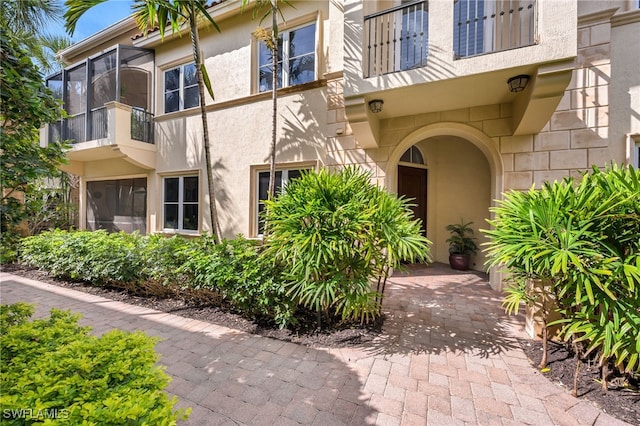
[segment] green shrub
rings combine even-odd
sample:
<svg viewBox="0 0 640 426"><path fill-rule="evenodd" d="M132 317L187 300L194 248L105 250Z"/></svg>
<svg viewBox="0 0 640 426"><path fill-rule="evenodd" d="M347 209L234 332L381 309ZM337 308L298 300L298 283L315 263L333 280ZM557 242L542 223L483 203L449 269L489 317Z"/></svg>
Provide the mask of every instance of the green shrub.
<svg viewBox="0 0 640 426"><path fill-rule="evenodd" d="M187 277L180 273L179 269L185 262L188 258L189 249L192 245L197 243L197 239L187 239L181 236L177 235L166 237L160 234L154 234L141 238L140 254L142 258L142 268L139 272L139 280L155 280L160 282L164 285L179 284L184 283Z"/></svg>
<svg viewBox="0 0 640 426"><path fill-rule="evenodd" d="M170 291L206 289L217 293L235 309L252 319L263 318L271 319L281 327L294 323L295 305L287 295L282 285L281 270L273 260L260 254L259 245L242 237L216 245L211 237L206 235L195 239L187 239L177 236L169 238L160 235L142 236L134 234L79 231L71 232L56 230L25 238L21 246L21 259L24 263L47 271L57 277L86 281L96 285L117 285L139 293L149 293L162 296Z"/></svg>
<svg viewBox="0 0 640 426"><path fill-rule="evenodd" d="M186 261L180 269L180 272L190 277L191 287L195 289L207 289L219 293L230 305L250 318L270 318L281 328L295 322L295 305L287 295L283 285L281 268L269 256L260 254L260 247L258 243L239 236L233 240L224 240L219 244L214 244L211 237L202 237L185 253Z"/></svg>
<svg viewBox="0 0 640 426"><path fill-rule="evenodd" d="M287 292L300 304L316 311L319 317L337 315L344 319L355 319L365 322L379 315L384 286L391 268L398 268L403 260L416 261L427 260L429 242L421 233L420 221L413 219L408 201L396 197L371 183L371 175L355 167L349 167L335 173L324 170L306 173L288 185L285 191L274 200L265 202L268 234L266 254L282 263L287 281ZM377 280L377 288L371 287Z"/></svg>
<svg viewBox="0 0 640 426"><path fill-rule="evenodd" d="M137 425L148 424L169 425L187 417L189 413L182 410L174 411L173 406L178 401L176 397L171 398L162 390L171 380L156 363L158 357L153 349L157 339L148 337L141 332L129 333L115 329L98 337L89 334L89 328L77 325L79 315L53 309L49 318L28 321L34 309L26 304L0 306L0 340L3 353L0 361L1 381L0 408L4 416L14 414L2 423L19 425L42 421L43 417L55 416L66 424Z"/></svg>
<svg viewBox="0 0 640 426"><path fill-rule="evenodd" d="M524 283L526 279L540 279L549 285L549 291L558 304L558 311L563 317L558 323L564 326L561 332L565 338L579 344L584 343L585 353L597 353L604 370L611 359L620 370L640 371L640 211L640 172L632 168L612 166L603 171L595 168L577 183L570 177L561 182L547 183L539 190L507 193L494 210L493 230L484 232L489 236L488 252L491 266L504 265L515 283L508 289L505 305L509 311L515 311L522 300L533 301ZM606 387L606 373L603 381Z"/></svg>
<svg viewBox="0 0 640 426"><path fill-rule="evenodd" d="M129 282L136 282L140 277L140 272L143 266L141 254L141 238L139 234L115 233L108 233L104 230L94 231L80 231L70 232L54 230L24 239L21 248L21 258L24 263L46 270L54 276L90 282L97 284Z"/></svg>
<svg viewBox="0 0 640 426"><path fill-rule="evenodd" d="M13 230L7 230L0 233L0 264L7 264L15 262L18 260L18 252L21 239L20 235Z"/></svg>

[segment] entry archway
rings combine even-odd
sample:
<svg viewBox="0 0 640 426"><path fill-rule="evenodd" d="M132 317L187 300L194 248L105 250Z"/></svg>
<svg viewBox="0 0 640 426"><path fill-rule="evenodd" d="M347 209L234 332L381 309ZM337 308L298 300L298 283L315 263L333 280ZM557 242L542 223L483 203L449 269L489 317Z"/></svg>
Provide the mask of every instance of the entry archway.
<svg viewBox="0 0 640 426"><path fill-rule="evenodd" d="M485 220L491 217L489 209L493 204L493 200L500 198L503 188L503 164L497 145L492 139L477 129L461 123L437 123L416 130L400 141L390 154L386 177L387 189L401 193L407 193L406 189L400 187L399 173L402 173L402 156L412 147L418 147L429 161L429 178L426 190L427 198L427 237L433 242L432 253L435 261L447 262L448 252L446 225L462 220L475 222L473 226L476 230L489 227ZM485 256L480 252L474 259L474 269L485 270L484 266ZM492 288L501 288L500 279L496 271L489 271ZM482 240L482 235L477 235Z"/></svg>

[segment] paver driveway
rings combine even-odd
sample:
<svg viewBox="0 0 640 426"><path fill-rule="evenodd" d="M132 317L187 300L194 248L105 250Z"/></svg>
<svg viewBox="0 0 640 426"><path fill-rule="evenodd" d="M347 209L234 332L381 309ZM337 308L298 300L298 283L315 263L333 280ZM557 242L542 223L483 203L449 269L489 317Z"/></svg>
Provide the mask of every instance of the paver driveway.
<svg viewBox="0 0 640 426"><path fill-rule="evenodd" d="M522 334L520 319L505 317L498 298L480 274L453 272L446 266L437 264L427 268L413 268L410 274L394 276L387 285L386 311L388 316L383 335L374 342L358 348L340 349L313 349L241 332L216 325L130 305L2 273L0 291L2 303L22 301L37 303L37 315L45 315L52 306L84 313L82 324L91 325L98 334L115 327L127 330L140 330L165 339L156 346L173 380L167 391L180 397L180 405L194 408L187 425L245 424L285 425L292 424L337 425L345 424L414 425L512 424L625 425L586 402L574 398L561 388L549 382L530 365L515 339Z"/></svg>

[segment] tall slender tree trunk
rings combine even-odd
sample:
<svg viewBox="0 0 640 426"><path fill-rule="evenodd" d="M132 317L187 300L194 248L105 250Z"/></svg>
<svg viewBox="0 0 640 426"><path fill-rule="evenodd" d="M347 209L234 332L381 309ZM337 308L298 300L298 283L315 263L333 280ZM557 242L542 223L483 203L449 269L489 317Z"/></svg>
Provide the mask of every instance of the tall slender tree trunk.
<svg viewBox="0 0 640 426"><path fill-rule="evenodd" d="M277 104L278 62L278 42L277 19L277 0L271 0L272 29L271 34L273 44L272 59L272 138L270 152L269 190L269 198L272 199L275 197L275 174L276 154L277 132Z"/></svg>
<svg viewBox="0 0 640 426"><path fill-rule="evenodd" d="M196 18L197 12L194 2L190 4L191 12L189 16L190 32L197 75L197 79L200 101L200 108L203 132L203 139L207 177L207 182L209 197L209 210L211 222L211 226L214 243L219 243L221 235L216 202L215 189L210 150L210 145L206 107L204 84L202 69L203 64L199 44L199 37Z"/></svg>

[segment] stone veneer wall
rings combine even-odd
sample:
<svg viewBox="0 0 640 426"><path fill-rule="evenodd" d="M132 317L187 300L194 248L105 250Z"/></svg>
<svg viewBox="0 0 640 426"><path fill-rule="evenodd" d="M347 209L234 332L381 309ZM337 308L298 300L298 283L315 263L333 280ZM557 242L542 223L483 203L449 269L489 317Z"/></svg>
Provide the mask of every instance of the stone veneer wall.
<svg viewBox="0 0 640 426"><path fill-rule="evenodd" d="M371 172L373 181L379 185L384 186L386 159L379 156L378 150L366 150L361 148L356 139L346 118L343 91L343 79L341 73L337 73L327 81L327 141L325 166L330 169L335 169L347 165L357 164L364 169Z"/></svg>
<svg viewBox="0 0 640 426"><path fill-rule="evenodd" d="M589 169L592 165L603 166L616 157L610 149L608 136L609 124L609 84L611 73L610 46L611 27L610 22L611 13L594 15L580 19L578 26L578 54L572 80L555 112L545 127L536 135L516 137L508 144L500 145L506 172L505 189L529 189L534 182L538 186L544 181L559 180L569 175L578 176L579 172Z"/></svg>

